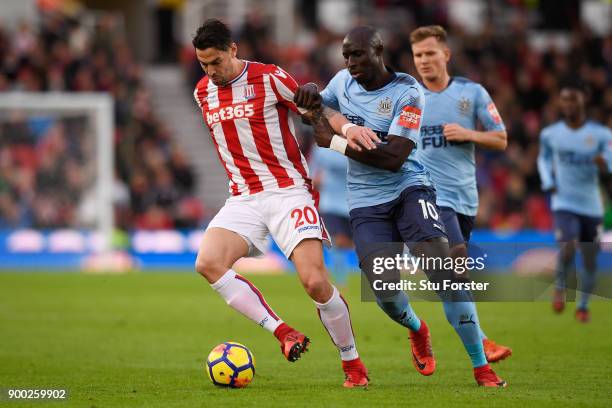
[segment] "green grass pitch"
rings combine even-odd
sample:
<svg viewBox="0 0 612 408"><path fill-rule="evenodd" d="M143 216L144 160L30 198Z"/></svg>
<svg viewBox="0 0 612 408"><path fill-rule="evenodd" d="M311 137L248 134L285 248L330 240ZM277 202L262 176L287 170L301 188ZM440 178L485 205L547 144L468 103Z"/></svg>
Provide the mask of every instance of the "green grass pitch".
<svg viewBox="0 0 612 408"><path fill-rule="evenodd" d="M337 354L317 317L314 306L303 291L295 276L252 276L251 280L260 288L275 311L285 320L309 335L312 340L311 350L297 363L289 363L283 359L273 336L233 311L194 273L139 273L124 275L88 275L65 273L0 273L0 389L14 388L67 389L69 394L65 402L14 402L0 397L0 406L153 407L264 407L455 406L519 406L582 407L609 406L612 382L612 302L599 301L592 304L593 323L581 326L573 318L573 303L562 316L552 315L549 303L480 303L479 311L484 330L492 339L512 347L515 355L494 367L509 384L507 389L484 389L476 386L467 357L457 336L446 322L440 303L414 302L415 311L430 325L438 369L432 377L422 377L412 368L406 331L385 317L375 304L360 302L358 278L354 277L346 294L351 310L359 351L371 374L370 388L348 390L341 387L343 376ZM217 388L210 383L203 370L204 361L210 349L222 341L235 341L248 345L257 359L257 373L253 383L246 389L236 390Z"/></svg>

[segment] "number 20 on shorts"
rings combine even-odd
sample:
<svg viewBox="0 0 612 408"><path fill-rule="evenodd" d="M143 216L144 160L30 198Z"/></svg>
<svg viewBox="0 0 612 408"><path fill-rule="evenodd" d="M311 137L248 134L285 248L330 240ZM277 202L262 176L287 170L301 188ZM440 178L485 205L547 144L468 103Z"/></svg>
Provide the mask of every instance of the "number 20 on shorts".
<svg viewBox="0 0 612 408"><path fill-rule="evenodd" d="M296 208L292 210L291 215L291 219L296 221L294 227L298 228L307 223L311 225L315 225L318 224L318 216L316 210L309 206L305 206L304 208Z"/></svg>

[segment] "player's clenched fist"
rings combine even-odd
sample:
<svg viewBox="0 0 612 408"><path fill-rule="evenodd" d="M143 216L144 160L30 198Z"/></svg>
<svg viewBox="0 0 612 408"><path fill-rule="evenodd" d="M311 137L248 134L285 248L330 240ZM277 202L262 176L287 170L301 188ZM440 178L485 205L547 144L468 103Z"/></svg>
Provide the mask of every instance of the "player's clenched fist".
<svg viewBox="0 0 612 408"><path fill-rule="evenodd" d="M318 92L318 88L316 84L312 83L308 83L298 87L294 95L294 102L298 107L303 108L309 110L320 109L322 99Z"/></svg>
<svg viewBox="0 0 612 408"><path fill-rule="evenodd" d="M443 134L448 141L459 142L471 141L471 131L457 124L453 123L444 125Z"/></svg>

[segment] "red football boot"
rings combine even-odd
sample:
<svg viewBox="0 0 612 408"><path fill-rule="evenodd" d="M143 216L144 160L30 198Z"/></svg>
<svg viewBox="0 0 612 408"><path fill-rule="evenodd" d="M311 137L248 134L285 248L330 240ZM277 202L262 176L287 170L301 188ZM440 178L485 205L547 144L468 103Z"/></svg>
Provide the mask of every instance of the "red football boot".
<svg viewBox="0 0 612 408"><path fill-rule="evenodd" d="M508 347L501 345L496 344L495 342L489 339L483 339L483 346L486 358L488 362L493 363L503 360L512 355L512 350Z"/></svg>
<svg viewBox="0 0 612 408"><path fill-rule="evenodd" d="M565 307L565 291L562 289L556 289L554 290L552 306L554 312L558 314L563 312L563 311Z"/></svg>
<svg viewBox="0 0 612 408"><path fill-rule="evenodd" d="M345 380L343 384L344 388L367 387L369 379L367 370L363 363L361 362L360 358L356 358L356 359L348 361L342 361L342 367L345 374Z"/></svg>
<svg viewBox="0 0 612 408"><path fill-rule="evenodd" d="M412 355L412 362L418 372L425 376L428 376L433 374L435 370L436 364L433 354L431 345L430 332L425 322L421 319L421 326L417 332L410 331L410 336Z"/></svg>
<svg viewBox="0 0 612 408"><path fill-rule="evenodd" d="M301 354L307 351L310 341L308 337L292 328L285 323L283 323L273 332L281 344L281 351L282 353L288 361L293 362L297 361L301 356Z"/></svg>
<svg viewBox="0 0 612 408"><path fill-rule="evenodd" d="M575 313L575 317L578 322L584 323L588 323L590 320L590 312L586 309L577 309Z"/></svg>
<svg viewBox="0 0 612 408"><path fill-rule="evenodd" d="M507 386L507 383L496 375L496 373L492 370L488 364L479 368L474 368L474 376L479 386L503 388Z"/></svg>

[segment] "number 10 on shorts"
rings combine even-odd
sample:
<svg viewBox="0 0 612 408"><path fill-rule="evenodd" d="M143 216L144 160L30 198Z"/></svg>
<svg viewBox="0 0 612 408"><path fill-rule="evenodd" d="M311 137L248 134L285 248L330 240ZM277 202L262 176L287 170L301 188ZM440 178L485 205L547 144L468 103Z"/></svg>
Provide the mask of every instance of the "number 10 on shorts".
<svg viewBox="0 0 612 408"><path fill-rule="evenodd" d="M419 199L418 201L421 206L422 211L424 219L428 219L430 217L434 220L438 220L439 216L437 212L436 208L431 202L423 200L424 199Z"/></svg>

